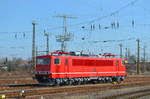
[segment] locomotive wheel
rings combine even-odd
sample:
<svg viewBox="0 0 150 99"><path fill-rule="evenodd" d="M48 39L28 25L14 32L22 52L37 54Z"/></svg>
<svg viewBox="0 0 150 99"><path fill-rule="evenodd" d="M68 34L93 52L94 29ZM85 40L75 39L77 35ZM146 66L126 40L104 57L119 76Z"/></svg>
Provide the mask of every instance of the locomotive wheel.
<svg viewBox="0 0 150 99"><path fill-rule="evenodd" d="M84 81L83 80L82 84L86 84L88 82Z"/></svg>
<svg viewBox="0 0 150 99"><path fill-rule="evenodd" d="M73 81L71 80L69 80L69 85L72 85L73 83Z"/></svg>
<svg viewBox="0 0 150 99"><path fill-rule="evenodd" d="M81 81L77 81L79 82L76 84L81 85Z"/></svg>
<svg viewBox="0 0 150 99"><path fill-rule="evenodd" d="M56 86L60 86L60 82L59 79L56 79L55 84Z"/></svg>
<svg viewBox="0 0 150 99"><path fill-rule="evenodd" d="M57 86L60 86L60 84L58 83L54 84Z"/></svg>

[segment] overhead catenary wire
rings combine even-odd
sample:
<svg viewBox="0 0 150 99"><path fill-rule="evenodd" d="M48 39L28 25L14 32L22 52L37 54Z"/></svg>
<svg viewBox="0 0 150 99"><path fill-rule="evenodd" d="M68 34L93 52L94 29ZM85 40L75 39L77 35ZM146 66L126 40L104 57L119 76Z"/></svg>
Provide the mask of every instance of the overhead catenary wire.
<svg viewBox="0 0 150 99"><path fill-rule="evenodd" d="M136 3L138 3L136 2L140 0L134 0L124 6L114 11L107 15L99 17L93 20L84 22L82 23L87 23L88 24L92 22L106 18L110 16L112 16L119 13L121 11L130 6L132 6ZM102 28L104 29L110 29L110 27L109 26L105 26L105 27ZM76 24L70 25L71 26L81 25L81 23ZM58 27L54 28L54 29L63 28L61 25L60 27ZM120 26L117 22L117 27L121 27ZM100 24L99 29L101 29L101 25ZM6 33L13 33L11 32L5 32ZM95 26L94 26L94 28L97 28ZM33 31L29 31L27 32L31 32ZM49 29L52 30L53 30L53 29ZM96 29L93 29L93 31L94 30ZM0 33L2 33L1 31ZM27 33L26 31L25 33ZM18 33L18 32L17 31L17 33ZM3 32L3 33L4 33L4 32Z"/></svg>
<svg viewBox="0 0 150 99"><path fill-rule="evenodd" d="M130 2L125 5L110 13L106 15L98 17L92 20L87 21L78 23L76 24L68 25L71 27L77 26L81 25L86 24L88 25L93 23L97 21L99 21L103 19L107 18L111 16L113 16L119 13L121 13L119 12L127 8L136 4L139 0L134 0ZM49 28L49 30L53 30L63 28L62 26L59 27Z"/></svg>
<svg viewBox="0 0 150 99"><path fill-rule="evenodd" d="M135 40L135 38L129 38L127 39L114 40L104 40L92 41L87 41L93 43L97 43L104 42L102 43L113 42L122 42L131 40Z"/></svg>

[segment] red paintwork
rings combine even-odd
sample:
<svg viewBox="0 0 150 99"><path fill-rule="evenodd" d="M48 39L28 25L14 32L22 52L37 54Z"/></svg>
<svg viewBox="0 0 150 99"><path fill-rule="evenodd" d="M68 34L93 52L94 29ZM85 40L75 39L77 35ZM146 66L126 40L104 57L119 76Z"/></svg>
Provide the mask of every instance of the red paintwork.
<svg viewBox="0 0 150 99"><path fill-rule="evenodd" d="M50 69L50 64L48 65L36 65L36 71L49 71ZM38 56L38 58L44 58L49 57L50 59L50 56L48 55L44 56Z"/></svg>
<svg viewBox="0 0 150 99"><path fill-rule="evenodd" d="M36 72L43 71L49 72L51 74L44 74L47 75L51 78L64 78L81 77L89 77L106 76L124 76L128 75L126 73L125 65L122 65L122 63L123 59L119 58L107 58L91 57L73 56L58 56L50 55L47 55L43 56L37 56L37 58L41 58L50 57L51 60L50 65L36 65ZM54 60L55 58L59 58L60 60L60 64L54 64ZM44 75L42 74L35 74L38 75Z"/></svg>

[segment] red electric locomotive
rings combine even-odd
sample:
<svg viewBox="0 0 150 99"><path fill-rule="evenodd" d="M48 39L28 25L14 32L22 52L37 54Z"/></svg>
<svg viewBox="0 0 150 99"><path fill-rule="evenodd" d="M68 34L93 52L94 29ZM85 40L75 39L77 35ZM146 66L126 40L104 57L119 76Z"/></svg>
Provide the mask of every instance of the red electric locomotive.
<svg viewBox="0 0 150 99"><path fill-rule="evenodd" d="M54 52L49 55L37 56L36 59L37 59L35 73L35 78L41 83L49 83L53 85L75 84L78 84L92 82L119 82L123 80L127 74L126 73L125 63L124 59L121 58L107 57L91 56L86 54L71 52L66 52L56 51L58 52ZM106 54L102 56L112 56L114 55Z"/></svg>

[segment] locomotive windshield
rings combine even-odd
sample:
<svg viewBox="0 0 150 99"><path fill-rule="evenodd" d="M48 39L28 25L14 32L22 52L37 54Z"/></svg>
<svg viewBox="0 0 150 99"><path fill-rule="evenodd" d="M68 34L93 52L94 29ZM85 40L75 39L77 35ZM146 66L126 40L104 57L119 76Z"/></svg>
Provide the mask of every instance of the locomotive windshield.
<svg viewBox="0 0 150 99"><path fill-rule="evenodd" d="M49 65L50 63L50 58L46 58L48 57L44 58L37 58L36 62L38 62L35 64L40 65Z"/></svg>

